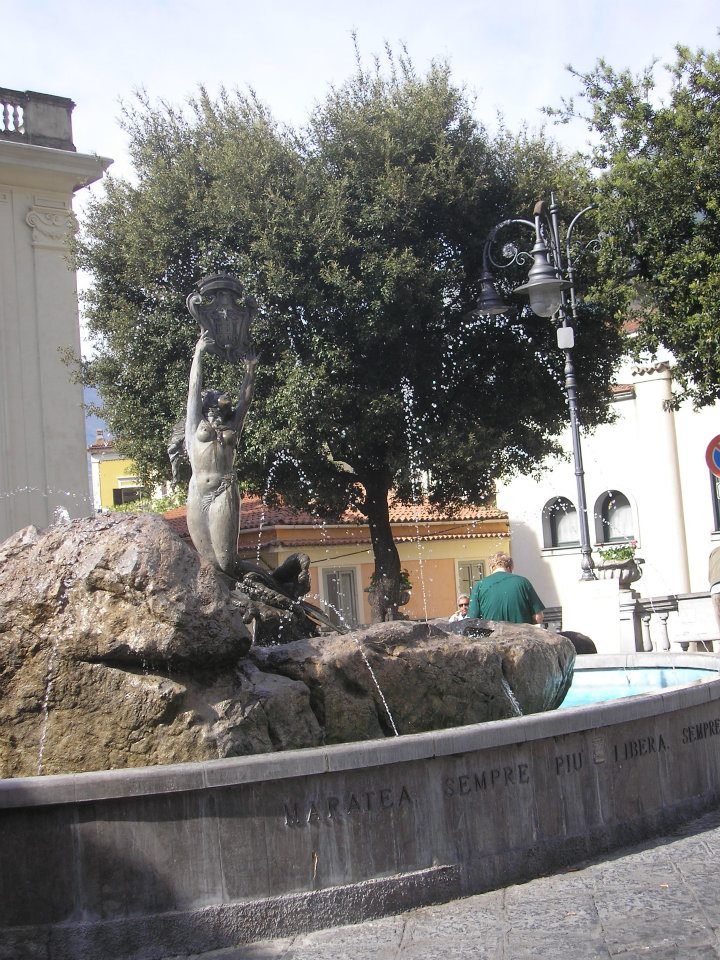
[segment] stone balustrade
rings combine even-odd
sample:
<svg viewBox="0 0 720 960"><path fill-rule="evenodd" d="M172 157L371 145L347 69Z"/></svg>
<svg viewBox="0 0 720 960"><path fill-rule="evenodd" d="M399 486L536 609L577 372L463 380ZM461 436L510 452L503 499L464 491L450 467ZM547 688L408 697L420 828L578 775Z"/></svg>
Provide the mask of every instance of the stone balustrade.
<svg viewBox="0 0 720 960"><path fill-rule="evenodd" d="M720 649L720 636L709 594L705 592L644 596L634 589L618 589L619 580L615 579L582 584L582 598L595 617L595 622L585 630L595 644L599 653L668 652L708 652ZM562 630L577 629L576 624L583 622L578 615L578 607L568 603L564 606L547 608L545 612L545 622L549 629ZM615 584L616 593L608 593L607 588ZM600 587L604 591L598 596Z"/></svg>
<svg viewBox="0 0 720 960"><path fill-rule="evenodd" d="M75 105L71 99L30 91L19 91L0 87L0 109L2 116L2 125L0 129L0 140L7 140L71 151L75 151L72 136L71 116Z"/></svg>
<svg viewBox="0 0 720 960"><path fill-rule="evenodd" d="M647 652L681 651L698 652L709 652L720 641L708 593L696 593L642 598L634 605L633 618L639 625L637 648Z"/></svg>

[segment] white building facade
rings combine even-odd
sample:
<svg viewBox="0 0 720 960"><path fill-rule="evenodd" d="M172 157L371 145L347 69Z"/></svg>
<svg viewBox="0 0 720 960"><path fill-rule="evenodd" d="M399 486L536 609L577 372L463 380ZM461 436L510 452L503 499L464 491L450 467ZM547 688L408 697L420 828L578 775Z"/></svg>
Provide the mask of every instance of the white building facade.
<svg viewBox="0 0 720 960"><path fill-rule="evenodd" d="M74 192L100 179L111 161L75 152L71 124L72 101L48 95L0 88L0 541L29 523L45 528L60 511L74 517L92 513L86 453L82 388L73 381L63 355L80 356L80 345L76 277L68 261L68 240L76 226L71 206Z"/></svg>
<svg viewBox="0 0 720 960"><path fill-rule="evenodd" d="M708 553L720 540L720 485L711 474L706 461L707 446L720 432L720 404L697 412L687 403L675 412L665 408L673 389L671 357L643 364L629 365L620 372L613 403L617 421L581 438L591 544L595 563L600 563L599 548L636 541L642 577L624 590L601 569L595 582L581 581L577 518L577 489L569 429L562 442L568 459L544 463L539 478L522 477L498 488L497 505L510 516L512 550L517 572L529 576L548 609L552 623L590 635L600 652L687 648L688 643L720 640L708 597Z"/></svg>

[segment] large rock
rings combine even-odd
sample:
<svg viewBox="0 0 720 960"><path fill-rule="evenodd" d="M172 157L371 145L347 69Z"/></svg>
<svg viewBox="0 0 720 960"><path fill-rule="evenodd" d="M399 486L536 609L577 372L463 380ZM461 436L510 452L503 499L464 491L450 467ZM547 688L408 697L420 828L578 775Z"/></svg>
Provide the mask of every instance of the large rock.
<svg viewBox="0 0 720 960"><path fill-rule="evenodd" d="M62 658L139 665L193 662L233 661L248 650L252 641L241 611L232 601L228 582L175 534L161 516L150 514L112 514L75 521L40 532L34 526L24 529L0 545L0 632L20 645L21 650L36 643L50 641Z"/></svg>
<svg viewBox="0 0 720 960"><path fill-rule="evenodd" d="M263 670L304 682L311 691L314 711L323 727L325 742L336 743L400 733L405 734L508 718L521 713L535 713L556 708L563 701L571 681L576 652L569 640L539 627L487 621L482 622L484 636L464 636L450 631L446 622L396 622L377 624L354 633L307 640L281 646L253 649L249 656Z"/></svg>
<svg viewBox="0 0 720 960"><path fill-rule="evenodd" d="M249 649L252 639L227 585L159 516L118 514L80 520L43 531L28 526L0 546L0 776L80 770L181 760L194 751L201 732L193 728L181 707L187 688L172 679L172 673L191 664L233 664Z"/></svg>
<svg viewBox="0 0 720 960"><path fill-rule="evenodd" d="M28 527L0 546L0 775L7 777L128 767L235 756L412 733L551 709L560 703L570 683L575 654L571 641L537 628L485 622L479 637L454 634L447 622L381 624L350 634L308 639L274 647L254 647L226 582L159 518L148 515L116 515L79 521L43 532Z"/></svg>

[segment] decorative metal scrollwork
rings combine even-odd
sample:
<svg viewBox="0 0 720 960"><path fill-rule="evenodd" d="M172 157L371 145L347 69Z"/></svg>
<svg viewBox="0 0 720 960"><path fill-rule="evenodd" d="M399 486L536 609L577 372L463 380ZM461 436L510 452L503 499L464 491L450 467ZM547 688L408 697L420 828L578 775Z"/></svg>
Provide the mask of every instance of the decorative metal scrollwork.
<svg viewBox="0 0 720 960"><path fill-rule="evenodd" d="M214 274L204 278L196 284L197 292L190 294L186 302L187 308L203 330L208 332L213 342L208 350L229 363L235 363L247 357L252 351L250 327L257 311L257 305L252 298L245 298L242 284L229 274Z"/></svg>

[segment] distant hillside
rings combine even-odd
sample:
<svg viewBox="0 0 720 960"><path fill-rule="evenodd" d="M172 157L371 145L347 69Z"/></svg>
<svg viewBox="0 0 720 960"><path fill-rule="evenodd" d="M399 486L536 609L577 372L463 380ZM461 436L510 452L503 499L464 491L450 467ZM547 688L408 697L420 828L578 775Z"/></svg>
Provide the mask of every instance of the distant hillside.
<svg viewBox="0 0 720 960"><path fill-rule="evenodd" d="M86 414L85 421L86 445L89 446L93 443L96 437L97 430L101 429L107 431L107 426L102 419L94 415ZM86 387L84 390L84 404L101 404L101 400L95 388L90 388Z"/></svg>

